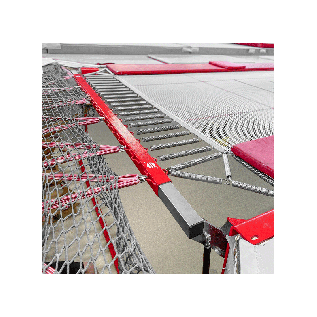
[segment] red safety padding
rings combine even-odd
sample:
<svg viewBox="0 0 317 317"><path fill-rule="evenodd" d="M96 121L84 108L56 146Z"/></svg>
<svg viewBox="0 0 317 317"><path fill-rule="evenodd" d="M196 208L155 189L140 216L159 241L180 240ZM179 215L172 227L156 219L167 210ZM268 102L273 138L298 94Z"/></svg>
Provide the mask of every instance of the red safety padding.
<svg viewBox="0 0 317 317"><path fill-rule="evenodd" d="M221 67L222 67L230 71L236 71L234 70L241 71L274 71L274 63L241 63L237 64L233 63L218 61L220 62L214 62L213 61L208 63Z"/></svg>
<svg viewBox="0 0 317 317"><path fill-rule="evenodd" d="M230 70L239 70L244 69L247 67L244 65L233 63L228 62L224 61L210 61L209 64L219 67L224 68Z"/></svg>
<svg viewBox="0 0 317 317"><path fill-rule="evenodd" d="M233 153L255 168L273 178L274 178L274 136L275 135L271 136L234 145L231 149Z"/></svg>
<svg viewBox="0 0 317 317"><path fill-rule="evenodd" d="M213 65L209 63L203 64L108 64L107 66L110 71L117 75L141 75L164 74L169 74L192 73L203 73L220 72L243 71L261 71L274 70L274 63L247 63L231 64L239 67L229 69L230 65L226 68L224 68L224 64L220 67Z"/></svg>
<svg viewBox="0 0 317 317"><path fill-rule="evenodd" d="M240 63L240 65L242 65L246 66L244 70L247 71L274 71L274 63Z"/></svg>
<svg viewBox="0 0 317 317"><path fill-rule="evenodd" d="M261 43L261 47L266 48L274 48L274 44L268 43Z"/></svg>
<svg viewBox="0 0 317 317"><path fill-rule="evenodd" d="M99 68L92 68L92 67L90 68L86 67L82 67L81 69L81 73L84 74L95 72L99 71Z"/></svg>
<svg viewBox="0 0 317 317"><path fill-rule="evenodd" d="M256 47L263 48L274 48L274 44L268 43L236 43L234 44L243 45Z"/></svg>
<svg viewBox="0 0 317 317"><path fill-rule="evenodd" d="M117 75L139 75L160 74L168 74L191 73L197 73L216 72L220 72L227 71L226 69L205 63L206 64L120 64L108 65L108 69Z"/></svg>

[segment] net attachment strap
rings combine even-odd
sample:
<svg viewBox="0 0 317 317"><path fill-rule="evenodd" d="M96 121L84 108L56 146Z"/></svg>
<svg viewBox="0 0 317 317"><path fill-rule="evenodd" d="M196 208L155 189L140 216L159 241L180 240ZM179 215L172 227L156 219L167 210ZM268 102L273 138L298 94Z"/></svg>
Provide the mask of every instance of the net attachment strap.
<svg viewBox="0 0 317 317"><path fill-rule="evenodd" d="M68 208L70 204L78 200L83 199L89 198L100 193L100 192L109 190L118 189L135 185L141 182L137 174L126 174L128 175L119 176L116 183L109 186L103 185L105 186L98 187L84 191L79 191L73 194L69 195L65 195L57 199L53 199L49 201L44 201L42 204L42 211L44 211L44 205L48 209L54 209L63 207ZM104 177L103 180L108 182L116 178L112 175L106 179ZM75 179L76 175L71 176L67 174L67 177L72 177L76 180L84 180L84 181L88 180L87 177L82 179ZM64 180L68 180L57 174L57 179ZM54 175L51 176L55 179ZM93 176L96 177L96 175Z"/></svg>

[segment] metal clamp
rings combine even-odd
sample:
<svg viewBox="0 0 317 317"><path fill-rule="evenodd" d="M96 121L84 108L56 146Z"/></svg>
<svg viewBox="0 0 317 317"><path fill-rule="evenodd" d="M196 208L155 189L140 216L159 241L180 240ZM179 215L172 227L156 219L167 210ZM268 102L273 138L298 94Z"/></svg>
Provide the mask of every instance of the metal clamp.
<svg viewBox="0 0 317 317"><path fill-rule="evenodd" d="M148 177L145 175L140 175L138 176L141 183L145 182Z"/></svg>

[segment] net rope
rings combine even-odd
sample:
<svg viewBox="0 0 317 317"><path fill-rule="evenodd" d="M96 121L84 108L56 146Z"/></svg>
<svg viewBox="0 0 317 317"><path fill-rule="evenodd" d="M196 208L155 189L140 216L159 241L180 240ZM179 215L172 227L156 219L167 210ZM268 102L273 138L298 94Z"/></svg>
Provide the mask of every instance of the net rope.
<svg viewBox="0 0 317 317"><path fill-rule="evenodd" d="M119 195L119 188L135 185L141 181L138 175L126 175L120 176L113 172L105 160L105 156L120 151L120 146L97 145L85 131L87 124L95 124L100 120L89 118L97 115L93 108L89 106L89 98L77 85L70 71L56 63L43 66L42 81L42 214L42 272L49 274L72 273L80 274L89 273L154 273L153 269L140 247L132 230L122 205Z"/></svg>

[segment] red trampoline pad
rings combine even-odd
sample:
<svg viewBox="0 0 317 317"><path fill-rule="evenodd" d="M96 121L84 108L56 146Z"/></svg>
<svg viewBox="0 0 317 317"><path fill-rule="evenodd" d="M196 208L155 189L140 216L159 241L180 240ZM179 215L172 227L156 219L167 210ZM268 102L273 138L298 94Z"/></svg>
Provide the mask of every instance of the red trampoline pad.
<svg viewBox="0 0 317 317"><path fill-rule="evenodd" d="M274 71L274 63L241 63L238 65L242 65L246 66L244 70L247 71Z"/></svg>
<svg viewBox="0 0 317 317"><path fill-rule="evenodd" d="M222 61L210 61L209 64L219 67L221 67L230 70L239 70L244 69L247 67L244 65L233 63Z"/></svg>
<svg viewBox="0 0 317 317"><path fill-rule="evenodd" d="M235 155L239 157L252 166L271 177L274 178L274 136L275 135L271 136L234 145L231 150Z"/></svg>
<svg viewBox="0 0 317 317"><path fill-rule="evenodd" d="M119 64L107 65L108 69L117 75L137 75L160 74L171 74L190 73L223 72L227 71L226 69L205 63L206 64Z"/></svg>
<svg viewBox="0 0 317 317"><path fill-rule="evenodd" d="M222 61L210 61L209 63L215 66L222 67L228 70L233 71L237 70L238 71L274 71L274 63L233 63Z"/></svg>

